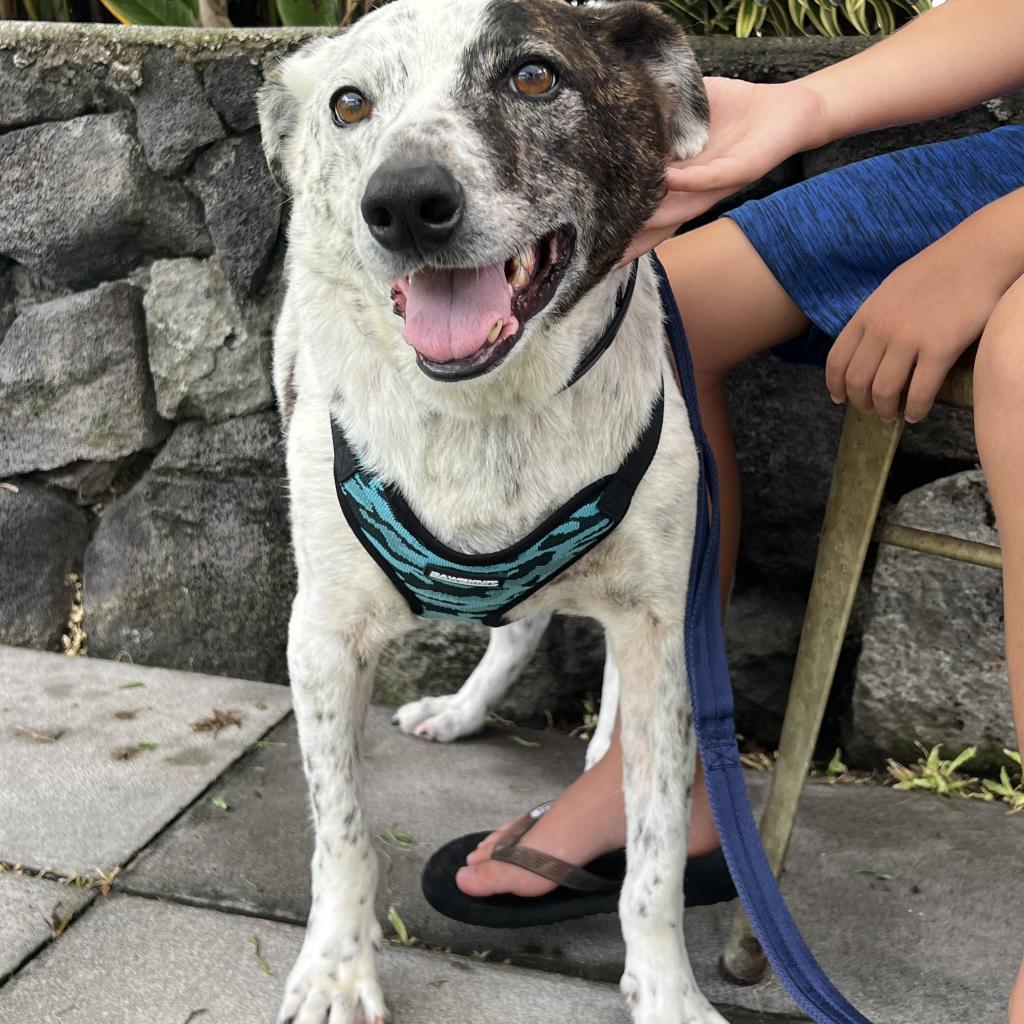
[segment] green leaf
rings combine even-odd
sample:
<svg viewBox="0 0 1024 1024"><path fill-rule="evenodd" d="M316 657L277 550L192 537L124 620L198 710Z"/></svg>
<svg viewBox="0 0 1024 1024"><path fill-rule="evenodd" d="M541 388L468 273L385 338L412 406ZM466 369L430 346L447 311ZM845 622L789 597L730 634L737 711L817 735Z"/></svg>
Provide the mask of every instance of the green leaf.
<svg viewBox="0 0 1024 1024"><path fill-rule="evenodd" d="M847 767L841 758L841 748L837 748L825 771L826 775L830 777L835 777L844 775L847 771Z"/></svg>
<svg viewBox="0 0 1024 1024"><path fill-rule="evenodd" d="M143 682L139 681L138 682L134 682L123 684L118 688L125 690L138 688L142 688L146 685Z"/></svg>
<svg viewBox="0 0 1024 1024"><path fill-rule="evenodd" d="M409 945L410 941L407 929L405 924L395 907L392 905L388 907L387 918L394 930L399 943L404 946Z"/></svg>
<svg viewBox="0 0 1024 1024"><path fill-rule="evenodd" d="M211 803L220 810L227 811L229 810L229 805L223 796L219 795L211 798Z"/></svg>
<svg viewBox="0 0 1024 1024"><path fill-rule="evenodd" d="M973 759L977 752L975 745L967 748L950 762L946 771L947 774L952 774L956 772L960 766Z"/></svg>
<svg viewBox="0 0 1024 1024"><path fill-rule="evenodd" d="M158 26L197 27L199 23L197 0L190 2L186 0L101 0L105 7L123 24Z"/></svg>
<svg viewBox="0 0 1024 1024"><path fill-rule="evenodd" d="M340 23L341 14L338 3L334 0L276 0L281 23L286 26L336 26Z"/></svg>
<svg viewBox="0 0 1024 1024"><path fill-rule="evenodd" d="M415 845L415 840L404 832L398 829L397 824L377 835L377 839L387 846L389 846L404 852L408 852L414 849Z"/></svg>
<svg viewBox="0 0 1024 1024"><path fill-rule="evenodd" d="M137 744L139 750L144 751L151 751L156 750L158 745L156 743L148 742L141 742Z"/></svg>
<svg viewBox="0 0 1024 1024"><path fill-rule="evenodd" d="M263 973L269 976L273 976L274 972L262 956L260 941L257 935L253 934L250 938L250 942L253 946L255 958L260 969Z"/></svg>

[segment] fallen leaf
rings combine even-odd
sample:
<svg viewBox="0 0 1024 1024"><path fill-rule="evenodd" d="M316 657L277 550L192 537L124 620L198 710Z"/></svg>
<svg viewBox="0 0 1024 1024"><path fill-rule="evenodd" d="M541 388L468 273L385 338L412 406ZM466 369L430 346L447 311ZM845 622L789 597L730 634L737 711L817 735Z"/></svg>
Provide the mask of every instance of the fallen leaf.
<svg viewBox="0 0 1024 1024"><path fill-rule="evenodd" d="M541 743L534 741L529 741L517 735L510 735L508 738L513 742L523 747L530 748L541 748Z"/></svg>
<svg viewBox="0 0 1024 1024"><path fill-rule="evenodd" d="M253 934L249 940L252 945L254 950L254 956L261 971L268 976L274 976L274 973L262 956L261 952L260 941L257 935Z"/></svg>
<svg viewBox="0 0 1024 1024"><path fill-rule="evenodd" d="M215 737L224 729L230 726L241 727L242 719L236 712L214 709L211 717L193 722L192 729L197 732L212 732Z"/></svg>
<svg viewBox="0 0 1024 1024"><path fill-rule="evenodd" d="M63 731L59 731L53 734L42 733L25 726L15 725L13 730L38 742L55 742L63 735Z"/></svg>

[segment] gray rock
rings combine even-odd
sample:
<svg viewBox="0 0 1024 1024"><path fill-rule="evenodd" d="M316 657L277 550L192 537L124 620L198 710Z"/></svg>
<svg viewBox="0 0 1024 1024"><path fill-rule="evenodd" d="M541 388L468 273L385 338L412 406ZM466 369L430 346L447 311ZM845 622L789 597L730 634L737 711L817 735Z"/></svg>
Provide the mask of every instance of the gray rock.
<svg viewBox="0 0 1024 1024"><path fill-rule="evenodd" d="M262 82L262 74L249 57L239 55L215 59L207 64L203 72L203 82L207 97L230 128L238 133L254 128L258 123L255 95Z"/></svg>
<svg viewBox="0 0 1024 1024"><path fill-rule="evenodd" d="M14 278L11 270L0 267L0 343L7 329L13 321L16 315Z"/></svg>
<svg viewBox="0 0 1024 1024"><path fill-rule="evenodd" d="M86 462L77 462L53 471L38 474L39 478L48 486L71 492L77 505L90 505L107 496L125 465L125 460Z"/></svg>
<svg viewBox="0 0 1024 1024"><path fill-rule="evenodd" d="M144 299L150 360L160 415L170 419L196 417L214 421L258 411L271 406L273 398L269 374L271 333L252 322L251 310L242 311L221 271L209 261L187 259L155 262L150 269L150 282Z"/></svg>
<svg viewBox="0 0 1024 1024"><path fill-rule="evenodd" d="M196 182L206 210L206 219L214 245L216 259L240 296L248 296L261 284L271 260L277 238L284 197L271 178L257 135L228 139L212 147L196 163Z"/></svg>
<svg viewBox="0 0 1024 1024"><path fill-rule="evenodd" d="M69 73L62 69L42 70L32 66L19 66L19 53L8 50L0 52L0 93L3 97L3 103L0 107L0 130L4 131L44 121L56 121L74 117L86 111L92 100L92 84L86 75Z"/></svg>
<svg viewBox="0 0 1024 1024"><path fill-rule="evenodd" d="M819 368L785 363L769 354L741 365L730 378L729 397L743 488L743 531L741 537L741 563L758 577L808 578L813 571L820 529L842 423L843 411L832 404L824 385L823 373Z"/></svg>
<svg viewBox="0 0 1024 1024"><path fill-rule="evenodd" d="M216 113L204 94L198 75L194 68L179 61L171 50L154 47L143 60L143 85L133 97L137 117L138 133L149 164L157 172L167 175L177 175L189 166L195 153L204 146L224 136L224 129Z"/></svg>
<svg viewBox="0 0 1024 1024"><path fill-rule="evenodd" d="M959 113L927 122L879 131L839 140L804 155L805 176L810 177L832 169L881 154L991 130L999 125L996 116L983 105Z"/></svg>
<svg viewBox="0 0 1024 1024"><path fill-rule="evenodd" d="M737 730L746 739L769 749L775 749L785 711L795 656L803 623L805 600L798 590L756 583L737 586L732 593L724 624L728 660L734 693Z"/></svg>
<svg viewBox="0 0 1024 1024"><path fill-rule="evenodd" d="M0 346L0 409L0 476L63 466L78 460L111 460L152 447L165 437L168 426L159 418L146 363L144 323L140 292L126 283L118 282L36 306L17 317Z"/></svg>
<svg viewBox="0 0 1024 1024"><path fill-rule="evenodd" d="M985 105L992 113L996 120L1003 124L1024 124L1024 91L1019 91L1009 95L1009 96L988 101Z"/></svg>
<svg viewBox="0 0 1024 1024"><path fill-rule="evenodd" d="M267 413L208 426L196 420L179 426L141 481L125 496L110 506L100 520L85 560L85 608L91 655L114 658L124 651L136 662L277 682L286 681L285 648L293 578L283 460L276 417Z"/></svg>
<svg viewBox="0 0 1024 1024"><path fill-rule="evenodd" d="M944 743L948 755L975 744L981 757L1003 764L1002 747L1016 747L1004 649L1001 575L996 571L884 545L879 553L871 585L871 599L856 676L853 703L853 753L859 757L890 755L903 759L917 757L914 740L927 744ZM991 544L999 542L982 473L972 470L939 480L903 496L891 518L897 523Z"/></svg>
<svg viewBox="0 0 1024 1024"><path fill-rule="evenodd" d="M203 255L209 251L209 241L197 204L180 184L155 180L145 164L126 112L107 115L93 115L19 130L0 136L0 177L5 183L0 195L0 253L51 279L79 288L125 274L145 255Z"/></svg>
<svg viewBox="0 0 1024 1024"><path fill-rule="evenodd" d="M978 463L972 411L936 405L924 420L906 427L900 446L900 452L933 460L951 460L969 463Z"/></svg>
<svg viewBox="0 0 1024 1024"><path fill-rule="evenodd" d="M86 515L60 492L50 491L35 482L17 481L18 492L0 487L0 645L52 648L56 646L68 619L72 595L66 581L67 574L80 571L88 535Z"/></svg>

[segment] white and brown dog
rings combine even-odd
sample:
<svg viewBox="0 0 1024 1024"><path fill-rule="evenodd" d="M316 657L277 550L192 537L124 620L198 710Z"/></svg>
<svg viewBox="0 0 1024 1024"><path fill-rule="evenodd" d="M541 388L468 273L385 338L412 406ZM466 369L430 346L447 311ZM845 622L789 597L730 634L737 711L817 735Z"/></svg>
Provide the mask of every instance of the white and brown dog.
<svg viewBox="0 0 1024 1024"><path fill-rule="evenodd" d="M562 0L398 0L363 18L348 32L312 42L276 67L259 97L267 157L292 197L286 297L275 340L275 383L285 426L298 587L287 644L294 701L316 824L312 906L304 945L284 994L281 1024L379 1024L387 1015L373 960L382 934L372 907L377 868L360 801L359 743L377 652L419 620L338 509L331 418L366 471L401 497L435 539L468 556L512 546L576 493L616 470L644 432L665 382L674 381L653 269L641 260L631 305L615 342L584 378L562 390L610 320L628 271L615 268L628 242L659 202L666 160L695 155L707 140L707 104L697 67L677 23L643 2L570 5ZM514 608L463 693L402 708L402 728L444 741L474 729L533 648L552 610L596 617L606 628L621 713L628 829L628 870L619 908L628 953L622 984L637 1024L725 1024L694 984L683 941L683 872L694 749L683 642L687 579L698 497L697 456L685 405L669 383L659 446L621 524L595 548Z"/></svg>

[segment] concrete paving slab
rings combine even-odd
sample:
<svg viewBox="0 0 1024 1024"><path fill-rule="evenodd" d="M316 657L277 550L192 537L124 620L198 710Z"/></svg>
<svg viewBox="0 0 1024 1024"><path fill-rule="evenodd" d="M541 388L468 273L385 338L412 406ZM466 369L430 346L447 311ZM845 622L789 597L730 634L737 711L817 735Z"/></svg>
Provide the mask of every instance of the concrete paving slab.
<svg viewBox="0 0 1024 1024"><path fill-rule="evenodd" d="M259 737L288 714L290 691L273 685L0 647L0 861L84 876L125 863ZM212 718L215 709L236 713L239 723L216 731L195 731L194 723Z"/></svg>
<svg viewBox="0 0 1024 1024"><path fill-rule="evenodd" d="M286 975L301 945L302 931L299 927L117 895L103 899L57 942L0 989L0 1019L7 1024L179 1024L256 1024L273 1021ZM385 946L380 955L381 978L396 1024L447 1024L472 1021L476 1024L544 1024L572 1017L593 1024L627 1024L626 1006L613 986L493 965L442 954Z"/></svg>
<svg viewBox="0 0 1024 1024"><path fill-rule="evenodd" d="M1003 1024L1009 988L1020 957L1024 889L1011 883L1013 867L1024 861L1024 816L1007 817L999 807L870 787L811 784L804 800L782 888L813 950L839 986L877 1024L917 1024L926 1019L952 1024ZM559 735L517 730L540 748L520 747L498 731L448 747L414 741L391 728L387 709L372 709L368 729L368 812L375 834L395 825L414 839L413 850L399 851L378 840L383 876L377 912L395 905L411 933L429 944L467 953L487 949L500 960L611 981L619 976L623 952L617 919L607 916L544 928L508 931L468 928L436 915L421 898L419 875L432 850L450 837L492 825L557 792L582 766L583 744ZM308 862L312 843L294 726L288 721L268 737L271 743L240 762L217 786L232 809L215 821L200 803L138 859L120 883L129 889L302 922L308 906ZM703 908L687 914L687 940L699 982L715 1003L767 1014L795 1014L795 1007L773 979L747 989L731 986L718 976L717 963L727 923L728 908ZM749 778L755 805L763 799L767 778L756 774Z"/></svg>
<svg viewBox="0 0 1024 1024"><path fill-rule="evenodd" d="M0 874L0 982L4 979L52 937L55 928L60 928L70 915L76 914L94 898L94 892L72 886L12 873Z"/></svg>

